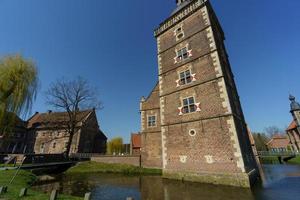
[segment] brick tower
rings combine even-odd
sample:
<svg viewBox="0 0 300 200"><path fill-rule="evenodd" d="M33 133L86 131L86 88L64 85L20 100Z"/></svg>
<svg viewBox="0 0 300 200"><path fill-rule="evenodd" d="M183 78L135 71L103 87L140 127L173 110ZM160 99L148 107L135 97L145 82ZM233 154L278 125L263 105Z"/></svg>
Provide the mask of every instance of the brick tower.
<svg viewBox="0 0 300 200"><path fill-rule="evenodd" d="M247 187L258 177L257 165L252 151L247 129L230 65L224 44L224 34L211 5L208 0L176 0L177 7L170 17L163 22L155 31L155 36L157 40L158 54L159 82L149 97L141 101L142 135L142 164L146 167L157 167L160 163L163 170L163 176L169 178L182 179L186 180ZM151 127L151 120L155 122L155 126Z"/></svg>

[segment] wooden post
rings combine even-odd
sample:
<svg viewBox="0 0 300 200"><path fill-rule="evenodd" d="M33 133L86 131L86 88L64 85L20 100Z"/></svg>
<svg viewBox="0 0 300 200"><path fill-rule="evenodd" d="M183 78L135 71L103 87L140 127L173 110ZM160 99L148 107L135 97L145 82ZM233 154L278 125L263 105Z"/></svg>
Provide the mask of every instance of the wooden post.
<svg viewBox="0 0 300 200"><path fill-rule="evenodd" d="M50 200L56 200L57 198L57 192L58 194L57 190L52 190L50 197Z"/></svg>
<svg viewBox="0 0 300 200"><path fill-rule="evenodd" d="M22 197L27 195L27 188L22 188L20 192L19 197Z"/></svg>
<svg viewBox="0 0 300 200"><path fill-rule="evenodd" d="M89 193L85 193L85 195L84 200L91 200L91 192L87 192Z"/></svg>
<svg viewBox="0 0 300 200"><path fill-rule="evenodd" d="M1 186L0 189L0 195L6 193L7 191L7 186Z"/></svg>

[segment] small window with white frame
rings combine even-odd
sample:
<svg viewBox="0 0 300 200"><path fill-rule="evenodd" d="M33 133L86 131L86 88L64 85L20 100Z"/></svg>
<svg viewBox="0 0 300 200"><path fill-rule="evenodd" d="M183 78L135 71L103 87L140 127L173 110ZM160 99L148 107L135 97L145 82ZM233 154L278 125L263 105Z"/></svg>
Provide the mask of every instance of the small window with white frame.
<svg viewBox="0 0 300 200"><path fill-rule="evenodd" d="M152 116L148 116L148 127L156 127L156 116L154 115L150 115Z"/></svg>
<svg viewBox="0 0 300 200"><path fill-rule="evenodd" d="M174 59L175 63L173 64L179 63L189 58L190 57L192 57L192 49L189 49L189 45L187 43L185 47L181 47L180 49L175 49L176 54L176 58L175 56Z"/></svg>
<svg viewBox="0 0 300 200"><path fill-rule="evenodd" d="M189 70L184 71L179 73L179 85L183 85L191 83L193 79L190 68Z"/></svg>
<svg viewBox="0 0 300 200"><path fill-rule="evenodd" d="M194 97L190 97L183 99L183 103L182 112L184 114L195 112L196 112L197 109L196 108Z"/></svg>
<svg viewBox="0 0 300 200"><path fill-rule="evenodd" d="M185 47L177 51L177 60L181 61L186 59L190 56L189 55L187 47Z"/></svg>

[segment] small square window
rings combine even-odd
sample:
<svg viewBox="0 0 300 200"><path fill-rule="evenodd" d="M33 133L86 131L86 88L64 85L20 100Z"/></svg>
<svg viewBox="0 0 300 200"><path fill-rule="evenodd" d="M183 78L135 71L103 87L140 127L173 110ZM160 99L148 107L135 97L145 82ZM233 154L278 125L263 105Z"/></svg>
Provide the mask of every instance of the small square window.
<svg viewBox="0 0 300 200"><path fill-rule="evenodd" d="M197 108L196 110L195 100L194 102L194 97L191 97L183 99L183 106L182 111L184 114L189 113L196 112Z"/></svg>
<svg viewBox="0 0 300 200"><path fill-rule="evenodd" d="M148 127L155 127L156 125L156 116L148 116Z"/></svg>
<svg viewBox="0 0 300 200"><path fill-rule="evenodd" d="M184 32L182 26L181 26L177 28L176 28L174 32L176 37L176 39L177 41L183 38L184 36Z"/></svg>
<svg viewBox="0 0 300 200"><path fill-rule="evenodd" d="M186 70L188 71L181 72L179 76L180 80L179 84L182 85L184 85L192 82L192 77L191 72L190 70Z"/></svg>

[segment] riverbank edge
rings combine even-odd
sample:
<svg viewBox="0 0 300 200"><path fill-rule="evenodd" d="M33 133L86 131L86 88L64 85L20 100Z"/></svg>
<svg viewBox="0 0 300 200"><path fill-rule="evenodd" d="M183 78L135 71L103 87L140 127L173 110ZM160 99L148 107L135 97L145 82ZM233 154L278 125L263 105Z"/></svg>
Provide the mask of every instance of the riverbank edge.
<svg viewBox="0 0 300 200"><path fill-rule="evenodd" d="M50 194L42 193L44 192L37 191L31 188L32 184L38 180L38 177L32 173L28 171L20 170L12 183L9 186L9 182L15 174L16 170L2 170L4 171L0 171L0 187L3 186L8 186L8 188L7 193L0 195L0 199L11 200L21 199L24 200L48 200L50 196ZM83 198L68 195L60 194L59 194L57 199L60 200L78 200ZM26 188L28 189L27 194L25 197L19 197L19 193L22 188Z"/></svg>
<svg viewBox="0 0 300 200"><path fill-rule="evenodd" d="M104 163L91 161L85 161L79 163L65 172L65 174L80 173L115 173L127 175L162 175L162 170L160 169L147 168L139 167L127 164L126 164Z"/></svg>
<svg viewBox="0 0 300 200"><path fill-rule="evenodd" d="M277 156L273 156L271 157L261 158L260 160L262 164L272 164L279 163L278 157ZM296 164L300 165L300 156L297 156L297 157L290 159L292 160L287 161L287 164Z"/></svg>

